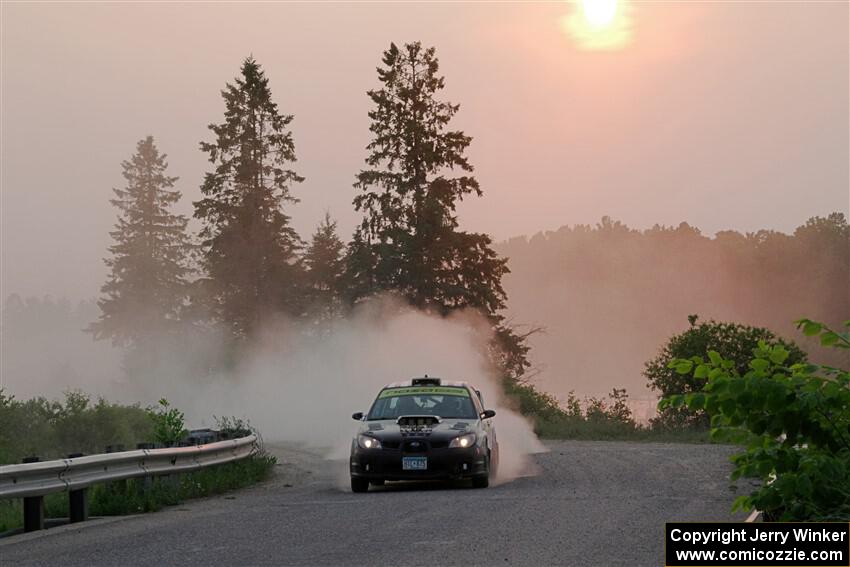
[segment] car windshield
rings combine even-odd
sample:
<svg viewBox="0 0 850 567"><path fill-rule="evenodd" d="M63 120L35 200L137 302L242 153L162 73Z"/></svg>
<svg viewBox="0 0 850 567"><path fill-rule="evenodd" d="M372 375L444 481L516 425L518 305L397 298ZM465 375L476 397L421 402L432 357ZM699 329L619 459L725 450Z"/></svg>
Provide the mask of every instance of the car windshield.
<svg viewBox="0 0 850 567"><path fill-rule="evenodd" d="M474 405L466 388L454 387L412 387L408 388L390 388L383 390L375 401L368 415L367 420L396 419L401 416L408 415L429 415L457 419L476 419L477 415Z"/></svg>

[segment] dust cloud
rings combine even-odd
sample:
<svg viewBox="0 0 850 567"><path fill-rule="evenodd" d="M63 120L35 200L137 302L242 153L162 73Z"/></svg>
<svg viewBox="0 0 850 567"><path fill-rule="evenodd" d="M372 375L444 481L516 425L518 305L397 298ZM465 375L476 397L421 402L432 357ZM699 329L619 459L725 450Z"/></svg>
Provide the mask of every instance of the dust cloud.
<svg viewBox="0 0 850 567"><path fill-rule="evenodd" d="M103 344L91 342L85 350L96 358L87 360L79 341L72 343L77 350L75 357L61 360L67 371L64 379L54 368L50 385L40 382L36 391L28 384L26 363L35 364L28 373L44 369L37 354L47 347L62 352L60 337L50 336L55 345L32 345L28 351L17 351L4 347L3 388L19 397L37 394L56 397L64 390L75 388L121 402L151 404L164 397L186 414L186 424L192 427L215 426L213 416L233 416L249 420L269 443L294 443L320 450L329 460L345 459L357 423L350 418L353 412L367 410L381 386L423 374L472 383L482 391L486 408L495 410L500 447L499 480L503 482L535 472L528 455L545 450L526 419L510 408L485 354L490 332L488 323L476 313L460 313L445 319L412 310L386 297L362 304L348 318L335 321L331 330L321 335L305 333L298 322L282 318L269 325L230 372L197 376L205 357L224 344L208 336L182 350L182 354L161 359L157 371L131 381L105 378L125 374L112 358L101 358ZM97 368L97 359L112 368ZM70 368L76 361L81 368Z"/></svg>

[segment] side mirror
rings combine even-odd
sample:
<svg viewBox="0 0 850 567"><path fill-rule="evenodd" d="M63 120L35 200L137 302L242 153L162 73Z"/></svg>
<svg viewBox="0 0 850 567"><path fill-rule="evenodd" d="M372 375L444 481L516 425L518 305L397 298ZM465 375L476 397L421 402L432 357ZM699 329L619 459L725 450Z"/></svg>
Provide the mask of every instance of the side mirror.
<svg viewBox="0 0 850 567"><path fill-rule="evenodd" d="M353 414L352 415L352 419L360 421L363 417L363 413L361 412L357 412Z"/></svg>
<svg viewBox="0 0 850 567"><path fill-rule="evenodd" d="M497 413L493 410L485 410L481 415L481 419L488 419L494 417Z"/></svg>

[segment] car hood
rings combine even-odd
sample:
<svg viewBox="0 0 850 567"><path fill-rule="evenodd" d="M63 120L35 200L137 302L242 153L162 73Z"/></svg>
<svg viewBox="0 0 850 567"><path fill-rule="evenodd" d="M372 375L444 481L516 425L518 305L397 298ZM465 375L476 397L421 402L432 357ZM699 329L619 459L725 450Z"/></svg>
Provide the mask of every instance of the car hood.
<svg viewBox="0 0 850 567"><path fill-rule="evenodd" d="M478 432L478 419L456 419L446 418L430 427L412 427L400 426L396 420L384 420L364 421L359 428L359 433L366 433L381 440L398 439L405 437L427 437L433 439L451 439L468 432Z"/></svg>

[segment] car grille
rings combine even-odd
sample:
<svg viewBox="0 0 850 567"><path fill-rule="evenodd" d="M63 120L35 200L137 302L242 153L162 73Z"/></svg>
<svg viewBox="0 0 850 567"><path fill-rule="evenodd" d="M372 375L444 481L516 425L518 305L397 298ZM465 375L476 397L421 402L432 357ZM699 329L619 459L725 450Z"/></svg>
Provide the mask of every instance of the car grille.
<svg viewBox="0 0 850 567"><path fill-rule="evenodd" d="M403 443L402 450L407 453L426 453L428 450L428 443L423 440L410 440Z"/></svg>
<svg viewBox="0 0 850 567"><path fill-rule="evenodd" d="M441 441L433 441L420 438L416 439L407 439L400 441L382 440L382 446L386 449L400 449L406 453L425 453L432 449L443 449L447 448L449 444L449 440Z"/></svg>

